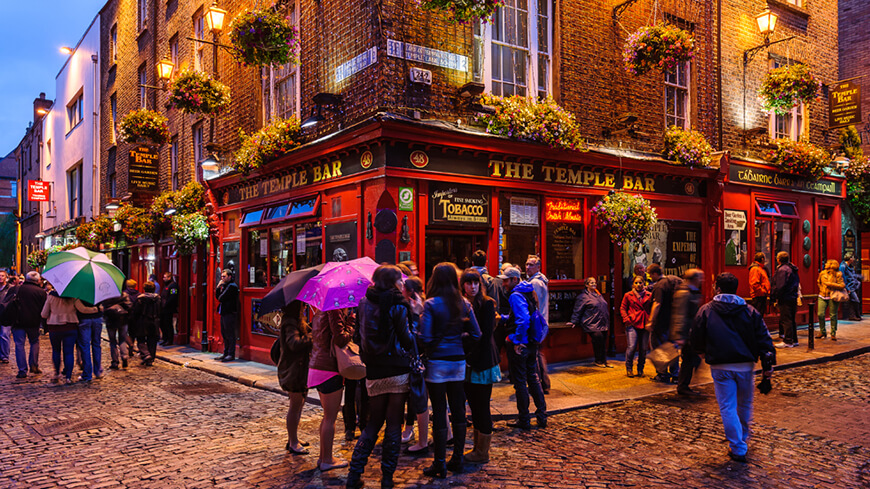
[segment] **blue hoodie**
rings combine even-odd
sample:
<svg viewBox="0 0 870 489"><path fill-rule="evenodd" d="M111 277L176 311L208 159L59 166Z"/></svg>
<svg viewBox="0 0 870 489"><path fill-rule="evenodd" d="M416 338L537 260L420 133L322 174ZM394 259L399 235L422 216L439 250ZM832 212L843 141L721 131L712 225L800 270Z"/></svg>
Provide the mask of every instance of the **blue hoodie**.
<svg viewBox="0 0 870 489"><path fill-rule="evenodd" d="M509 299L511 311L508 321L508 331L514 330L508 336L509 341L515 345L524 345L528 344L528 331L530 319L530 305L526 298L523 294L534 293L534 287L529 281L522 281L512 289Z"/></svg>

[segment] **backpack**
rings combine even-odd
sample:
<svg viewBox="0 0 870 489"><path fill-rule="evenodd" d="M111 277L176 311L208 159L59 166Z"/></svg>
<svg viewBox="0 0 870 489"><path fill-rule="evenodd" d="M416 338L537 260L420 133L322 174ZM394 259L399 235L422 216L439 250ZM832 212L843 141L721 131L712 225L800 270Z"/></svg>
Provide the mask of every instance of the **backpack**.
<svg viewBox="0 0 870 489"><path fill-rule="evenodd" d="M0 303L0 325L9 326L17 326L20 314L20 300L18 296L18 286L13 289L8 291L6 295Z"/></svg>
<svg viewBox="0 0 870 489"><path fill-rule="evenodd" d="M542 344L548 333L549 329L547 321L538 309L538 300L533 290L532 294L523 294L529 307L529 328L527 334L530 341L534 341Z"/></svg>

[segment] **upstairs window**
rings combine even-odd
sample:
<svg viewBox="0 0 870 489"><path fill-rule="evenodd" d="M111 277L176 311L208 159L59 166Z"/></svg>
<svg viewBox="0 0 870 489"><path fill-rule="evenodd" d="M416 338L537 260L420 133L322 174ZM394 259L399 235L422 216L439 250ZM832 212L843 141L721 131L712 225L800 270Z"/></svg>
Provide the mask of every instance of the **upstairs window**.
<svg viewBox="0 0 870 489"><path fill-rule="evenodd" d="M193 20L194 26L194 37L201 40L205 40L205 25L203 12L201 8L194 16ZM205 43L194 41L194 69L197 71L202 71L203 69L202 65L203 61Z"/></svg>
<svg viewBox="0 0 870 489"><path fill-rule="evenodd" d="M772 111L769 117L769 136L773 139L787 139L795 141L801 140L804 136L807 130L808 119L806 115L806 107L802 101L796 105L788 112L784 114L778 114ZM785 65L785 61L777 59L771 59L770 65L770 69L775 69Z"/></svg>
<svg viewBox="0 0 870 489"><path fill-rule="evenodd" d="M178 137L176 136L172 138L170 148L170 160L171 182L171 188L173 192L179 189L179 176L178 153Z"/></svg>
<svg viewBox="0 0 870 489"><path fill-rule="evenodd" d="M67 172L67 189L68 201L69 219L73 219L82 215L82 197L81 193L82 189L82 166L80 164L75 166Z"/></svg>
<svg viewBox="0 0 870 489"><path fill-rule="evenodd" d="M117 138L117 125L118 121L117 116L117 97L114 92L110 97L110 113L111 121L110 119L111 129L111 140L114 144Z"/></svg>
<svg viewBox="0 0 870 489"><path fill-rule="evenodd" d="M264 122L269 123L276 119L285 119L292 116L299 116L300 96L299 92L300 76L298 66L291 62L285 65L272 65L263 68L262 74L263 108ZM291 23L299 30L298 19L298 3L294 1L291 8L287 10L287 16Z"/></svg>
<svg viewBox="0 0 870 489"><path fill-rule="evenodd" d="M147 75L146 66L143 64L138 71L139 86L140 104L140 108L145 109L147 108L147 99L146 95Z"/></svg>
<svg viewBox="0 0 870 489"><path fill-rule="evenodd" d="M138 14L137 18L138 20L138 27L139 31L146 29L147 25L147 11L148 13L147 4L147 0L137 0Z"/></svg>
<svg viewBox="0 0 870 489"><path fill-rule="evenodd" d="M690 62L680 63L671 70L665 70L665 121L666 127L676 126L685 129L689 129L690 78Z"/></svg>
<svg viewBox="0 0 870 489"><path fill-rule="evenodd" d="M112 26L110 31L109 42L109 59L112 64L117 63L117 53L118 49L117 42L117 24Z"/></svg>
<svg viewBox="0 0 870 489"><path fill-rule="evenodd" d="M69 131L76 127L83 119L83 93L80 91L69 103L67 106L67 129Z"/></svg>

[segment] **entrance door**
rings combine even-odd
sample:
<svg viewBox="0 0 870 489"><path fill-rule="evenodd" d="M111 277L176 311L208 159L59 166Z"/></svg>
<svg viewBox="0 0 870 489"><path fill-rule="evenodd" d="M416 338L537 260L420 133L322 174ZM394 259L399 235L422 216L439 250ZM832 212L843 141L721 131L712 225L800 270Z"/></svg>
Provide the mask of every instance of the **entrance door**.
<svg viewBox="0 0 870 489"><path fill-rule="evenodd" d="M829 246L832 236L830 236L830 221L833 209L825 206L819 206L818 211L818 220L817 224L818 234L817 240L818 246L818 265L819 271L824 270L825 262L830 258L837 259L831 255L829 251Z"/></svg>
<svg viewBox="0 0 870 489"><path fill-rule="evenodd" d="M470 267L472 254L479 249L486 250L486 235L481 233L457 235L453 233L449 234L435 234L429 230L426 237L425 254L425 277L430 274L435 265L442 262L448 262L455 263L461 270Z"/></svg>

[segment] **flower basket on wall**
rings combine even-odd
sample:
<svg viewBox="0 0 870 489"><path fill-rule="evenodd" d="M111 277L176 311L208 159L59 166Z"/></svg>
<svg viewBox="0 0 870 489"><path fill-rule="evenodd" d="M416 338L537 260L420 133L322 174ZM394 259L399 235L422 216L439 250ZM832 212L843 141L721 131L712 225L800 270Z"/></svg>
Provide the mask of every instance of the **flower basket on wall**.
<svg viewBox="0 0 870 489"><path fill-rule="evenodd" d="M36 269L40 269L46 264L48 255L55 252L64 251L78 247L78 244L67 244L69 245L54 246L48 249L40 249L30 252L27 257L27 262L29 266Z"/></svg>
<svg viewBox="0 0 870 489"><path fill-rule="evenodd" d="M186 113L215 114L228 107L230 103L230 90L228 86L214 79L206 73L189 70L185 70L180 73L170 85L169 105L179 109Z"/></svg>
<svg viewBox="0 0 870 489"><path fill-rule="evenodd" d="M418 0L420 7L425 10L434 11L441 11L449 15L449 19L453 22L462 23L466 23L470 21L476 21L489 22L494 14L497 8L504 5L504 0Z"/></svg>
<svg viewBox="0 0 870 489"><path fill-rule="evenodd" d="M667 23L663 23L655 25L643 27L629 36L626 42L623 54L623 58L626 69L629 73L639 76L645 74L653 69L666 70L672 69L681 63L691 60L695 53L695 45L693 35L688 31Z"/></svg>
<svg viewBox="0 0 870 489"><path fill-rule="evenodd" d="M664 139L665 149L662 155L667 159L673 161L681 165L693 168L704 168L710 166L711 162L711 154L713 150L702 133L691 130L685 130L676 126L672 126L666 131Z"/></svg>
<svg viewBox="0 0 870 489"><path fill-rule="evenodd" d="M542 101L538 101L521 96L502 97L485 94L481 99L482 104L495 107L495 114L479 114L477 119L485 124L487 133L546 144L553 148L586 151L584 138L573 114L561 107L550 97Z"/></svg>
<svg viewBox="0 0 870 489"><path fill-rule="evenodd" d="M119 121L119 131L118 136L119 140L130 143L152 142L156 144L164 144L169 141L170 135L168 127L168 119L161 114L155 111L143 109L139 109L128 113Z"/></svg>
<svg viewBox="0 0 870 489"><path fill-rule="evenodd" d="M195 213L178 215L172 217L172 236L175 241L178 252L183 255L191 255L195 250L196 246L204 242L208 237L208 225L206 217L200 211Z"/></svg>
<svg viewBox="0 0 870 489"><path fill-rule="evenodd" d="M296 49L298 41L298 34L294 26L290 23L289 19L279 14L272 9L247 10L235 18L230 25L230 41L234 48L233 54L236 60L246 65L266 66L272 64L285 64L291 62L296 62Z"/></svg>
<svg viewBox="0 0 870 489"><path fill-rule="evenodd" d="M155 229L155 222L152 216L147 209L136 207L124 202L115 213L115 219L121 226L121 230L129 241L134 242L141 238L153 237Z"/></svg>
<svg viewBox="0 0 870 489"><path fill-rule="evenodd" d="M240 130L241 145L234 158L233 168L245 174L257 169L297 148L301 145L301 125L298 118L293 117L286 119L278 119L249 136Z"/></svg>
<svg viewBox="0 0 870 489"><path fill-rule="evenodd" d="M832 158L829 152L824 149L810 143L802 141L795 141L784 139L775 140L776 148L768 153L766 159L770 164L779 168L781 172L797 176L814 181L825 175L825 170L832 162Z"/></svg>
<svg viewBox="0 0 870 489"><path fill-rule="evenodd" d="M93 251L99 251L102 244L111 241L114 230L114 219L104 215L96 218L89 222L83 223L76 230L76 239L80 245Z"/></svg>
<svg viewBox="0 0 870 489"><path fill-rule="evenodd" d="M612 242L619 246L629 243L642 241L650 232L657 222L657 214L649 201L638 194L634 195L617 191L605 196L591 209L591 213L596 217L597 225L600 229L607 228Z"/></svg>
<svg viewBox="0 0 870 489"><path fill-rule="evenodd" d="M772 111L778 114L785 114L800 102L808 104L818 96L821 84L806 65L799 64L784 66L770 71L766 76L759 91L759 95L762 100L762 108L766 111Z"/></svg>

